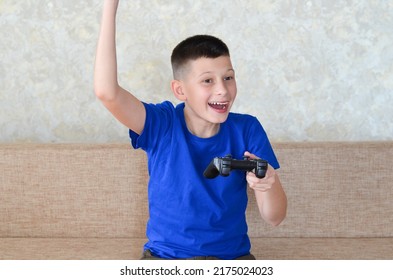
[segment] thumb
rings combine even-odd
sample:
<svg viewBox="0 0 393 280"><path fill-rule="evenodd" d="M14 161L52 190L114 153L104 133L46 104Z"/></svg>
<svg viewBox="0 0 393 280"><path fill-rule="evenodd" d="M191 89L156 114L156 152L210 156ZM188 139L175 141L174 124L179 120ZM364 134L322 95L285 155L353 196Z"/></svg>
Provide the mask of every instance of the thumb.
<svg viewBox="0 0 393 280"><path fill-rule="evenodd" d="M255 155L247 151L245 151L244 154L245 157L248 157L252 159L258 159L260 158Z"/></svg>

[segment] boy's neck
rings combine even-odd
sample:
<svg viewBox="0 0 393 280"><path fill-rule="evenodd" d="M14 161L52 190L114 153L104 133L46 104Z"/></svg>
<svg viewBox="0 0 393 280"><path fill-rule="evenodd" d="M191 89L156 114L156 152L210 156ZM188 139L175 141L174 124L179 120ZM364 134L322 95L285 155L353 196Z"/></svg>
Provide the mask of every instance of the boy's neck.
<svg viewBox="0 0 393 280"><path fill-rule="evenodd" d="M189 132L194 135L200 138L209 138L214 136L219 132L220 128L220 124L209 123L201 119L191 118L187 113L185 109L184 111L184 116L186 125Z"/></svg>

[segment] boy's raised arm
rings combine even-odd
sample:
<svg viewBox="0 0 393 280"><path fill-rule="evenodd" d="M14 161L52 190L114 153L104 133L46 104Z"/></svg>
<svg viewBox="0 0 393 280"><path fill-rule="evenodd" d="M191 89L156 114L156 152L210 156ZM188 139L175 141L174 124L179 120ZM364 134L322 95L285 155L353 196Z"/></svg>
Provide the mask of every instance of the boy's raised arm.
<svg viewBox="0 0 393 280"><path fill-rule="evenodd" d="M100 33L97 47L94 74L94 90L96 95L110 112L122 123L136 133L141 134L144 126L146 114L143 104L134 96L119 85L117 73L116 42L116 14L119 0L105 0L103 10Z"/></svg>

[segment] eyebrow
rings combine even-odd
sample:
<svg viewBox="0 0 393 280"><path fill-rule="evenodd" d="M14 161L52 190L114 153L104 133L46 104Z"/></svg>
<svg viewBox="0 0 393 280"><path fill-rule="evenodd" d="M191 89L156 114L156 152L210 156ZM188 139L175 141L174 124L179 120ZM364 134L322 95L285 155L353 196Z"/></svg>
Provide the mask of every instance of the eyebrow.
<svg viewBox="0 0 393 280"><path fill-rule="evenodd" d="M213 72L211 71L207 71L202 73L199 75L199 77L204 75L207 74L209 74ZM226 72L231 72L235 73L235 70L231 68L229 68L229 70L228 68Z"/></svg>

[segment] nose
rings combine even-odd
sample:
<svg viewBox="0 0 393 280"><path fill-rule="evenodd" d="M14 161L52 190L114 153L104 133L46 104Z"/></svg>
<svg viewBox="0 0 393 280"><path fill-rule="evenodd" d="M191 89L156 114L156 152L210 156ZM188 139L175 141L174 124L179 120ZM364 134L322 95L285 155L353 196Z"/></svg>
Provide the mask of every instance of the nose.
<svg viewBox="0 0 393 280"><path fill-rule="evenodd" d="M225 82L226 81L220 80L222 81L217 82L215 88L215 94L220 95L226 95L228 92L228 88Z"/></svg>

